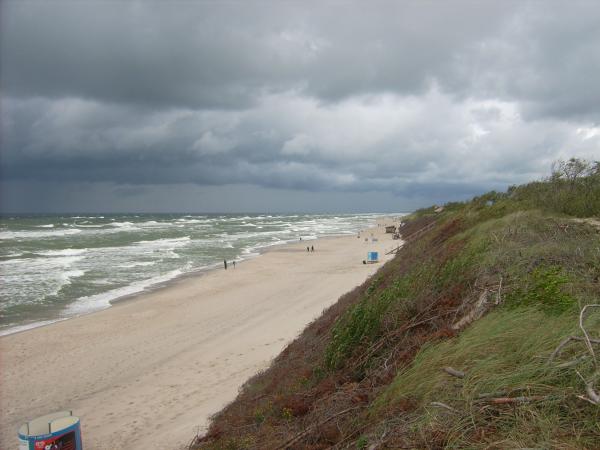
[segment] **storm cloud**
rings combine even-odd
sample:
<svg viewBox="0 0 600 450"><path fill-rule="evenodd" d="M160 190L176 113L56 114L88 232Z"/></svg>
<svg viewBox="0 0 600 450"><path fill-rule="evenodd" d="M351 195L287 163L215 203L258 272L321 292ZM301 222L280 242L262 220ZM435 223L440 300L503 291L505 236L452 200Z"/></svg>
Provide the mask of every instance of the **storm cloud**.
<svg viewBox="0 0 600 450"><path fill-rule="evenodd" d="M0 54L3 210L234 210L341 210L400 210L461 198L547 175L553 159L573 157L600 159L600 8L596 2L375 2L370 4L345 2L304 3L280 2L10 2L2 2ZM169 192L176 201L169 201L159 192Z"/></svg>

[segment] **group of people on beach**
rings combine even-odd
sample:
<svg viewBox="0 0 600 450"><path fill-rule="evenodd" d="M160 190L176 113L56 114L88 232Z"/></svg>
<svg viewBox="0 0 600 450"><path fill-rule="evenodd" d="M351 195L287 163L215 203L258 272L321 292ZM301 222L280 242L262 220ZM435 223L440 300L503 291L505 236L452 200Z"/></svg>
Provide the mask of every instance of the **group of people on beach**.
<svg viewBox="0 0 600 450"><path fill-rule="evenodd" d="M228 267L228 263L226 259L224 259L224 268L226 271ZM230 264L232 264L234 269L235 269L236 265L236 261L235 260Z"/></svg>
<svg viewBox="0 0 600 450"><path fill-rule="evenodd" d="M306 248L307 252L314 252L314 246L307 246Z"/></svg>

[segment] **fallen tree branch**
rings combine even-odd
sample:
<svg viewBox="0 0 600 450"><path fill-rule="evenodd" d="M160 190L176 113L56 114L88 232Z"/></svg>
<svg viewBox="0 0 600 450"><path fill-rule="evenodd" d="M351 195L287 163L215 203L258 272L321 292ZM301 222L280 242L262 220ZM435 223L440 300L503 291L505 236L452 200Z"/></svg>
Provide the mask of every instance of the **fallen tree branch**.
<svg viewBox="0 0 600 450"><path fill-rule="evenodd" d="M600 344L600 339L594 339L588 337L587 341L585 338L576 336L568 336L567 338L563 339L552 353L549 358L548 363L551 363L555 357L559 355L562 350L570 341L586 342L587 344L588 340L590 344Z"/></svg>
<svg viewBox="0 0 600 450"><path fill-rule="evenodd" d="M450 375L461 379L465 377L465 373L448 366L448 367L443 368L443 372L444 371Z"/></svg>

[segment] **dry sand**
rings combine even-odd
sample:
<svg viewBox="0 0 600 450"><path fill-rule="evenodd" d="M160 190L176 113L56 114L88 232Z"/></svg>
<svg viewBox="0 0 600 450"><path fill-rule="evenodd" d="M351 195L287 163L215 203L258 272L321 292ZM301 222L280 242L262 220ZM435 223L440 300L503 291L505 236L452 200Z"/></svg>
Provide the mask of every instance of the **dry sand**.
<svg viewBox="0 0 600 450"><path fill-rule="evenodd" d="M184 447L198 430L204 430L210 416L235 398L239 388L250 376L267 367L270 361L314 319L343 294L360 284L377 270L382 264L363 265L367 250L378 250L385 261L385 252L399 244L381 226L362 233L363 239L352 236L301 242L276 248L259 257L230 268L180 280L166 287L117 304L108 310L0 338L1 364L0 396L1 430L0 449L17 449L16 429L21 422L56 410L69 409L81 418L84 447L88 450L180 449ZM363 242L372 231L379 242ZM315 253L306 253L306 245L315 245Z"/></svg>

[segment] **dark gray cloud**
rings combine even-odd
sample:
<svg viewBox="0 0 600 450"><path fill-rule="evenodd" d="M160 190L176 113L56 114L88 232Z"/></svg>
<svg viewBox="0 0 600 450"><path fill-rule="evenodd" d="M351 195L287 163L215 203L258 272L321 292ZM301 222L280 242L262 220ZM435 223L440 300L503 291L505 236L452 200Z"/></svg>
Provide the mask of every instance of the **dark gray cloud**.
<svg viewBox="0 0 600 450"><path fill-rule="evenodd" d="M363 203L357 209L368 210L374 206L370 192L394 195L400 209L435 201L460 198L545 175L554 159L575 156L600 159L600 27L600 8L596 2L376 2L368 9L361 3L326 1L324 5L284 2L77 2L3 1L0 34L0 65L2 128L0 161L5 191L2 208L38 208L34 193L41 189L53 209L82 204L86 194L105 209L125 207L120 197L135 197L137 204L155 210L160 188L191 197L210 192L235 210L234 192L259 192L275 206L277 195L313 195L320 193L320 208L339 206L342 193ZM77 197L64 195L64 187L84 186Z"/></svg>
<svg viewBox="0 0 600 450"><path fill-rule="evenodd" d="M295 90L324 99L334 100L364 93L388 91L413 93L425 91L434 79L443 78L456 55L474 40L484 37L501 25L508 14L503 7L471 3L462 8L446 3L435 5L418 2L381 2L374 8L365 9L358 3L332 2L323 6L309 8L300 3L282 2L85 2L15 2L6 4L3 24L2 75L8 94L53 97L72 96L128 103L199 108L242 108L264 93Z"/></svg>

